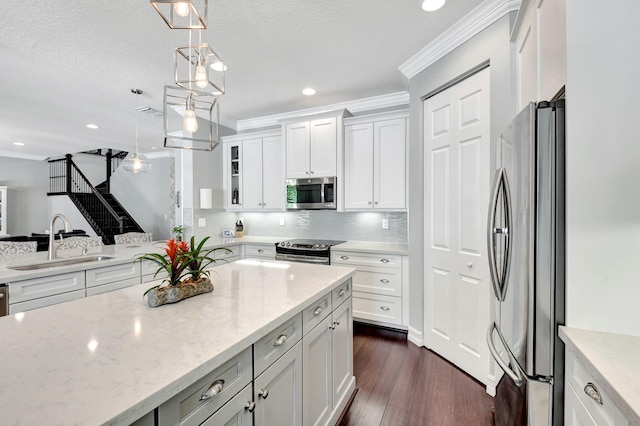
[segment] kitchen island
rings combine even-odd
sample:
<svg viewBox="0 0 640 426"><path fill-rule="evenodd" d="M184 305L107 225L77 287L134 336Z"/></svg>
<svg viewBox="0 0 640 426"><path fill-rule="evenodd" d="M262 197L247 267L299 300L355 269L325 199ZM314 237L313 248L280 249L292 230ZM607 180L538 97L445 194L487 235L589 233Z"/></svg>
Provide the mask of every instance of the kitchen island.
<svg viewBox="0 0 640 426"><path fill-rule="evenodd" d="M148 308L141 297L149 283L0 318L0 334L3 339L1 353L3 362L1 368L0 409L3 424L129 424L155 409L266 336L284 322L298 315L306 320L306 311L324 296L337 297L336 289L349 283L354 270L348 267L295 264L249 259L213 267L211 277L215 287L214 292L187 299L177 304ZM356 380L351 376L348 388L352 390Z"/></svg>

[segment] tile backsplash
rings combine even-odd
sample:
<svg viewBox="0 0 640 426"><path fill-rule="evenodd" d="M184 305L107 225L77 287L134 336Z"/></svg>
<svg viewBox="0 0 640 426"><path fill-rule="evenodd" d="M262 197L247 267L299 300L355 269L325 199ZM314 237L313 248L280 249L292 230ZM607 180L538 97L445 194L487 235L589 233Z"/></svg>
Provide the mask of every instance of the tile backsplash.
<svg viewBox="0 0 640 426"><path fill-rule="evenodd" d="M203 210L194 210L194 223L199 218L205 218L207 223L206 227L193 228L197 236L221 236L224 228L234 228L235 222L239 217L243 219L245 236L269 236L289 238L309 238L400 243L407 243L408 239L407 212L337 212L329 210L308 210L264 213L258 212L241 212L243 213ZM382 229L382 219L388 220L389 229ZM285 225L280 225L282 219Z"/></svg>

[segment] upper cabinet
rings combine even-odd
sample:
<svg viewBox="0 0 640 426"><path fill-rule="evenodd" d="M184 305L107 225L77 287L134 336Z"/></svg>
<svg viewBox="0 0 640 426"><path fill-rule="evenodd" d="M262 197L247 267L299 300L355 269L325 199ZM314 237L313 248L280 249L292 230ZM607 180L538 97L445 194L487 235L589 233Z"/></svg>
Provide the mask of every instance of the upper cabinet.
<svg viewBox="0 0 640 426"><path fill-rule="evenodd" d="M282 122L286 148L286 177L293 179L316 177L333 177L340 176L340 169L343 127L342 117L349 113L345 110L338 110L306 117L286 120Z"/></svg>
<svg viewBox="0 0 640 426"><path fill-rule="evenodd" d="M7 233L7 186L0 186L0 235L6 235Z"/></svg>
<svg viewBox="0 0 640 426"><path fill-rule="evenodd" d="M406 191L407 173L406 162L408 126L408 111L403 111L390 114L379 114L345 119L344 190L344 210L366 210L370 209L387 210L406 210Z"/></svg>
<svg viewBox="0 0 640 426"><path fill-rule="evenodd" d="M277 210L285 210L285 188L283 143L279 131L264 132L236 135L224 138L224 154L225 206L226 210L249 210L254 211Z"/></svg>
<svg viewBox="0 0 640 426"><path fill-rule="evenodd" d="M523 0L514 27L511 39L515 46L516 63L517 99L518 110L522 109L531 101L551 100L566 83L566 23L565 0Z"/></svg>

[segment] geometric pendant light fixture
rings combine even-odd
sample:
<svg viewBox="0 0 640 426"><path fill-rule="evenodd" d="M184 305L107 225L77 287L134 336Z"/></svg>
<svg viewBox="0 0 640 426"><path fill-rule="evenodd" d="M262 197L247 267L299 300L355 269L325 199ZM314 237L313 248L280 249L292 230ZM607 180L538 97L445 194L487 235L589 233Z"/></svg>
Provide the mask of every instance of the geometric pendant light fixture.
<svg viewBox="0 0 640 426"><path fill-rule="evenodd" d="M139 152L138 143L138 111L135 110L136 117L135 138L135 152L130 152L121 163L124 170L132 173L147 172L151 171L151 163L143 154ZM136 100L138 95L142 94L142 90L138 89L131 89L131 92L136 95Z"/></svg>
<svg viewBox="0 0 640 426"><path fill-rule="evenodd" d="M152 5L171 29L204 29L207 27L206 20L208 4L208 0L149 0Z"/></svg>
<svg viewBox="0 0 640 426"><path fill-rule="evenodd" d="M199 43L197 44L176 48L174 54L174 67L175 81L177 85L186 89L191 89L210 92L214 95L219 96L224 94L225 90L225 66L222 60L211 48L208 43Z"/></svg>
<svg viewBox="0 0 640 426"><path fill-rule="evenodd" d="M164 91L164 100L163 111L165 140L163 145L168 148L174 148L204 151L212 151L219 143L219 98L211 93L195 90L190 90L174 86L166 85Z"/></svg>

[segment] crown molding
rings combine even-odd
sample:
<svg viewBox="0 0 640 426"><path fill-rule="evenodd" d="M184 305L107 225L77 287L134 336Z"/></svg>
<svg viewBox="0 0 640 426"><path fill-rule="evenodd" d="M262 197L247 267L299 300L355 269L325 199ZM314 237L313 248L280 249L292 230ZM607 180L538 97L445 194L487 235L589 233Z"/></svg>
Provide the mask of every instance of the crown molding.
<svg viewBox="0 0 640 426"><path fill-rule="evenodd" d="M481 4L466 15L442 34L399 67L402 74L409 80L425 69L467 41L510 12L517 10L520 6L521 0L486 0Z"/></svg>
<svg viewBox="0 0 640 426"><path fill-rule="evenodd" d="M366 98L313 108L272 115L237 121L236 130L240 132L260 128L264 128L274 126L280 126L281 121L302 116L315 114L333 110L346 109L352 113L396 106L405 105L409 103L409 92L397 92L389 94Z"/></svg>

